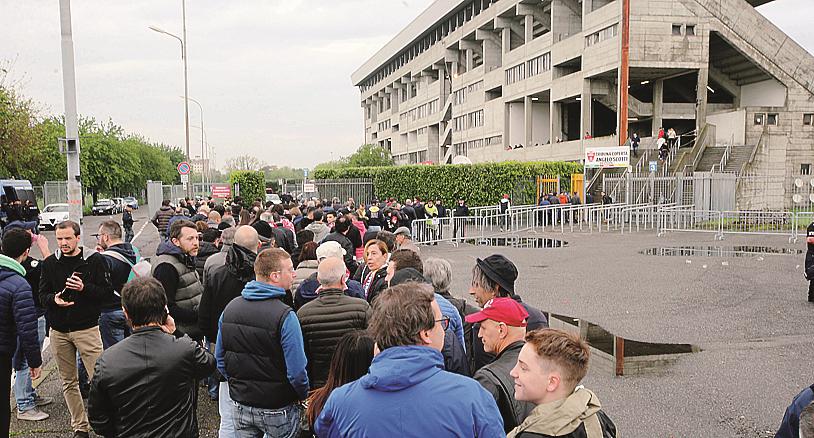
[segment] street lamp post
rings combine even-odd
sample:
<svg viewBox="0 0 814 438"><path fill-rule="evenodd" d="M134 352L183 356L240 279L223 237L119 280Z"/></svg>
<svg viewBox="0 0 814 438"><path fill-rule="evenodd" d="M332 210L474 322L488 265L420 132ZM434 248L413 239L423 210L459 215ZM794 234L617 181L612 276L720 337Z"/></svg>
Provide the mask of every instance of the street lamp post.
<svg viewBox="0 0 814 438"><path fill-rule="evenodd" d="M187 55L186 33L185 10L185 0L182 0L182 38L176 35L154 26L149 26L149 29L159 33L165 34L178 40L181 45L181 53L184 66L184 107L185 129L185 154L186 162L190 160L189 130L188 91L188 78ZM187 186L187 195L191 197L192 195L192 189L190 183Z"/></svg>
<svg viewBox="0 0 814 438"><path fill-rule="evenodd" d="M202 171L202 182L206 186L206 181L205 177L208 169L207 154L205 148L204 114L201 103L193 98L181 96L181 97L193 102L198 106L201 114L201 149Z"/></svg>

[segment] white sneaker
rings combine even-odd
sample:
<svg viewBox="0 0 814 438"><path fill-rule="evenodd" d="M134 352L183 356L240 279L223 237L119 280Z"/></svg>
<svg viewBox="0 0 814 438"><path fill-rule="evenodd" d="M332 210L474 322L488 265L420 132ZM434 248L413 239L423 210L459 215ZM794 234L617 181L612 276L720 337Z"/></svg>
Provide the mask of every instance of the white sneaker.
<svg viewBox="0 0 814 438"><path fill-rule="evenodd" d="M49 414L35 408L21 412L18 411L17 416L17 420L30 421L41 421L49 418Z"/></svg>

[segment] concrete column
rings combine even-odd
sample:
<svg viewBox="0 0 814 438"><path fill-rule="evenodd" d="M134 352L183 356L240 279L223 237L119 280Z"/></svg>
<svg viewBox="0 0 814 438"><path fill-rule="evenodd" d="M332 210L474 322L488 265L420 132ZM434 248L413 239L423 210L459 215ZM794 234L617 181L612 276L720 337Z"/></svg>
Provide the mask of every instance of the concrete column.
<svg viewBox="0 0 814 438"><path fill-rule="evenodd" d="M471 49L467 49L465 50L465 54L466 72L471 71L474 67L474 51Z"/></svg>
<svg viewBox="0 0 814 438"><path fill-rule="evenodd" d="M699 133L701 129L706 123L707 108L708 94L708 88L709 72L708 67L699 68L697 85L696 118L696 129Z"/></svg>
<svg viewBox="0 0 814 438"><path fill-rule="evenodd" d="M508 53L511 49L511 29L507 27L502 29L501 33L502 41L502 45L503 53Z"/></svg>
<svg viewBox="0 0 814 438"><path fill-rule="evenodd" d="M651 131L653 136L657 135L659 128L663 126L663 106L664 84L664 80L658 79L653 82L653 114Z"/></svg>
<svg viewBox="0 0 814 438"><path fill-rule="evenodd" d="M592 102L591 79L587 78L583 80L583 87L581 95L581 120L580 127L581 125L580 138L584 138L586 131L593 137L594 136L592 120Z"/></svg>
<svg viewBox="0 0 814 438"><path fill-rule="evenodd" d="M532 145L533 131L533 111L532 96L524 96L524 124L525 130L524 143L524 147L529 147Z"/></svg>
<svg viewBox="0 0 814 438"><path fill-rule="evenodd" d="M532 15L525 15L524 18L525 44L531 42L533 38L533 34L534 18Z"/></svg>
<svg viewBox="0 0 814 438"><path fill-rule="evenodd" d="M552 101L550 104L550 113L551 119L550 121L551 143L554 144L558 138L562 141L564 141L563 137L562 128L562 108L560 103Z"/></svg>

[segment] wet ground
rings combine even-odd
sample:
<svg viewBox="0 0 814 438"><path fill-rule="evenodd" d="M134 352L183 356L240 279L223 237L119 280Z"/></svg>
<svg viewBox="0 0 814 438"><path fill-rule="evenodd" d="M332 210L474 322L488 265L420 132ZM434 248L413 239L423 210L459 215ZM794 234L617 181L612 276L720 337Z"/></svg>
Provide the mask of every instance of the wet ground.
<svg viewBox="0 0 814 438"><path fill-rule="evenodd" d="M645 354L663 353L656 346L664 345L692 350L658 371L632 376L615 377L605 370L591 369L584 383L595 392L624 437L772 437L789 402L802 388L814 383L814 305L806 302L807 283L803 277L803 254L793 254L805 246L769 236L728 237L721 243L706 235L672 234L659 238L652 232L634 234L541 234L528 237L565 241L568 245L526 248L471 245L463 242L458 248L446 243L422 249L422 257L445 257L454 264L453 295L465 297L475 259L499 252L517 263L520 274L516 289L526 302L565 318L589 321L606 332L626 339L626 346ZM61 396L60 382L50 361L46 366L48 372L39 387L41 394L57 398L55 403L43 409L53 417L40 423L18 422L12 413L12 437L70 437L68 414ZM202 389L199 406L201 437L217 437L217 407ZM155 252L158 238L153 227L148 224L135 242L147 257ZM648 248L696 248L686 253L671 251L669 258L646 255ZM85 223L86 243L103 218L88 218ZM717 249L758 253L741 258L713 254ZM591 339L597 348L609 350L607 334ZM146 208L137 213L136 233L146 221ZM743 247L764 248L758 251L744 251Z"/></svg>

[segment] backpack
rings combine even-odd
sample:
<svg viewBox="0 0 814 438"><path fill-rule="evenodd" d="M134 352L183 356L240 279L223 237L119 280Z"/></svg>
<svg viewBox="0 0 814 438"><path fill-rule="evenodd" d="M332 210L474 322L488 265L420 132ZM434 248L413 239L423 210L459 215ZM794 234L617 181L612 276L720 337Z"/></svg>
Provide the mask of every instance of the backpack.
<svg viewBox="0 0 814 438"><path fill-rule="evenodd" d="M149 261L141 256L137 248L133 247L136 257L136 263L134 264L129 261L126 257L115 251L110 251L110 250L102 252L103 255L109 256L117 260L127 263L131 268L130 273L126 282L127 283L138 277L142 277L149 276L151 272L152 266Z"/></svg>

